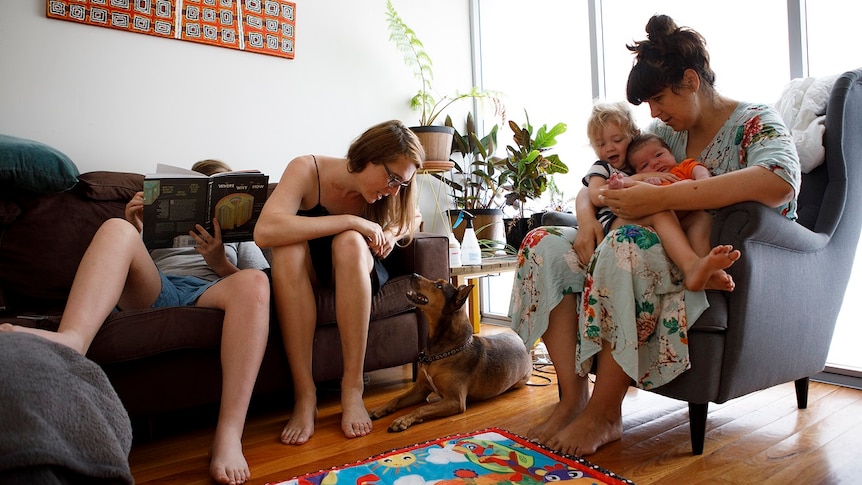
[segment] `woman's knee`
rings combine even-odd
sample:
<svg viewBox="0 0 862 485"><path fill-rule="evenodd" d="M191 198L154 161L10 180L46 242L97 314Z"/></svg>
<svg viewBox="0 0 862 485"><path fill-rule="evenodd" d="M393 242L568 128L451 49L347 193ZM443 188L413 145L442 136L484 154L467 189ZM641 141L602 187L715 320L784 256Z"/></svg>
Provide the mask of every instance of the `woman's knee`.
<svg viewBox="0 0 862 485"><path fill-rule="evenodd" d="M351 230L340 233L333 238L332 247L332 258L333 262L344 261L358 261L363 257L370 254L367 241L361 233Z"/></svg>

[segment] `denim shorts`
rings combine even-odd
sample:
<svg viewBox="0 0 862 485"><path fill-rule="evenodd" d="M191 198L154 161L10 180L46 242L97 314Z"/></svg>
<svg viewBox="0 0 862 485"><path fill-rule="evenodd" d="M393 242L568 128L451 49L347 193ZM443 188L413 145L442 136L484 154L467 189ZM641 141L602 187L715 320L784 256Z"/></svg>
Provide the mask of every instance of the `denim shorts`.
<svg viewBox="0 0 862 485"><path fill-rule="evenodd" d="M162 288L157 300L153 303L152 308L157 308L173 306L190 306L194 305L203 292L204 292L217 281L209 281L193 276L184 276L166 275L160 271L159 273L161 278Z"/></svg>

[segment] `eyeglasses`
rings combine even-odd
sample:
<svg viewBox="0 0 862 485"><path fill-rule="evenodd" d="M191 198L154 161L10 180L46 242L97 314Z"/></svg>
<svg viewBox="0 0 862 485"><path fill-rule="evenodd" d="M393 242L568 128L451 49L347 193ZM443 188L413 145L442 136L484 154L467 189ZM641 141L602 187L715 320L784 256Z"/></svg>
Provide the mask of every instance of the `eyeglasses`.
<svg viewBox="0 0 862 485"><path fill-rule="evenodd" d="M401 177L394 173L387 167L386 163L381 163L383 166L389 178L387 186L392 189L402 188L406 188L410 186L410 181L403 181Z"/></svg>

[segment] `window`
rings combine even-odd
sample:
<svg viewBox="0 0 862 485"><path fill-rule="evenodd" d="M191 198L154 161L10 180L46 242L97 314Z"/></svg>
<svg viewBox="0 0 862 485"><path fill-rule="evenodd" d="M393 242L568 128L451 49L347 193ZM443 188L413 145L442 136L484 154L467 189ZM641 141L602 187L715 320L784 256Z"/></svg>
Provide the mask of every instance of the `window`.
<svg viewBox="0 0 862 485"><path fill-rule="evenodd" d="M482 84L484 88L503 92L507 118L522 126L526 121L524 111L528 112L531 124L538 126L565 122L568 126L567 132L559 138L555 151L569 167L571 174L558 177L556 181L567 196L574 196L580 187L580 178L595 157L586 140L586 120L592 103L588 11L586 3L567 0L534 0L529 2L510 0L479 0ZM512 143L512 132L504 127L498 135L498 143L504 148Z"/></svg>
<svg viewBox="0 0 862 485"><path fill-rule="evenodd" d="M862 66L862 53L856 48L858 21L862 16L862 5L856 0L761 0L729 0L705 9L703 3L680 0L645 1L615 0L590 0L584 3L567 0L536 0L529 2L506 0L473 0L478 4L481 56L477 61L485 87L505 93L508 117L522 123L525 107L533 124L565 122L570 126L556 151L571 170L569 174L556 180L567 196L574 196L581 186L580 177L596 157L589 146L585 131L589 108L595 95L610 100L625 100L625 86L633 55L624 46L645 38L645 23L655 13L669 14L680 26L691 26L706 38L719 92L734 99L774 103L794 71L813 76L835 75ZM845 298L829 358L829 365L862 371L862 353L858 352L862 331L862 301ZM486 312L506 315L512 274L505 274L485 284ZM862 287L862 244L859 248L847 295L858 295ZM789 16L801 16L804 32L796 34L808 51L800 53L791 41ZM590 27L597 23L597 45L604 47L597 55L604 72L592 73ZM634 108L641 126L651 121L646 106ZM503 130L498 141L508 143L512 134ZM791 58L802 59L803 66L791 65Z"/></svg>
<svg viewBox="0 0 862 485"><path fill-rule="evenodd" d="M862 17L862 4L854 0L821 0L807 2L806 17L809 76L825 76L842 73L862 66L862 54L855 47L858 43L858 19ZM831 345L826 365L846 371L852 369L857 376L862 376L862 355L859 351L859 343L862 339L862 303L857 296L862 292L862 243L857 250L854 265Z"/></svg>

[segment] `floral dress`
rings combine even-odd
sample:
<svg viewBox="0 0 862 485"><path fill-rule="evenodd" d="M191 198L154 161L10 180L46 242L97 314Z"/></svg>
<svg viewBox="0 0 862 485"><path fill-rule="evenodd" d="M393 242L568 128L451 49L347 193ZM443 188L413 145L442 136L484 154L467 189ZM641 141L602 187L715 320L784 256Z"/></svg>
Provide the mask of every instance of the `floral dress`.
<svg viewBox="0 0 862 485"><path fill-rule="evenodd" d="M690 367L687 342L688 328L708 306L704 292L688 292L682 285L683 275L667 256L656 233L649 227L626 225L611 231L599 245L588 264L581 264L572 246L578 229L567 227L541 227L530 231L521 246L509 310L513 328L530 348L543 334L548 327L548 315L566 294L576 294L580 302L578 315L572 315L572 323L577 325L577 347L575 351L579 375L586 375L591 369L593 357L601 350L603 341L610 342L614 359L639 387L647 389L660 386L672 380ZM800 166L790 133L775 110L764 105L741 103L697 159L715 175L751 166L761 166L779 175L798 193L801 181ZM674 131L659 121L654 121L649 130L666 140L677 160L684 159L687 133ZM790 219L796 219L796 198L776 209Z"/></svg>

